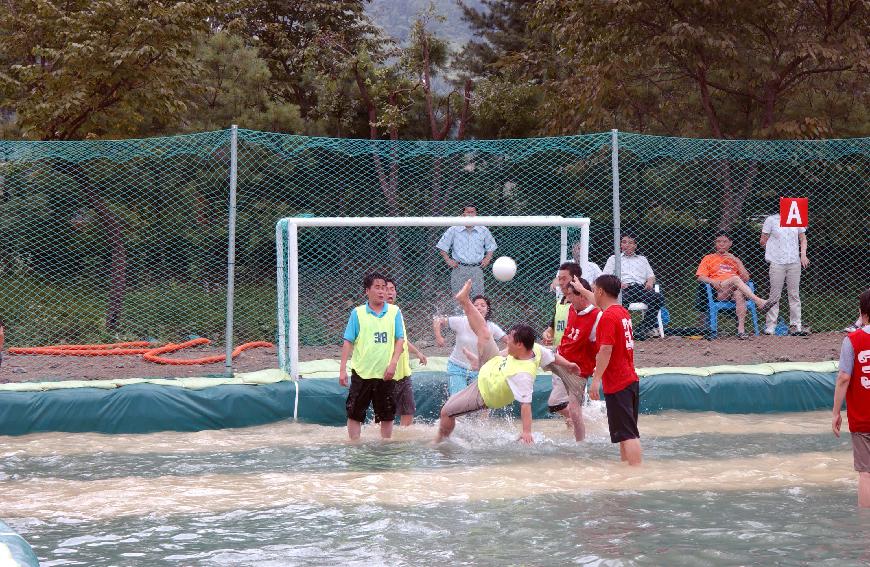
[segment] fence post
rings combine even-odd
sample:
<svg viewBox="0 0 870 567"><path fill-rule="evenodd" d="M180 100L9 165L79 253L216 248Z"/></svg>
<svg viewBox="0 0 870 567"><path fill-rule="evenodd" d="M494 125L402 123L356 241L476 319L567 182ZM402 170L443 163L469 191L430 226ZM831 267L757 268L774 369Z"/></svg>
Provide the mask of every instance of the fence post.
<svg viewBox="0 0 870 567"><path fill-rule="evenodd" d="M621 252L620 248L621 232L621 216L619 191L620 185L619 174L618 145L618 129L612 129L612 158L613 214L614 248L614 274L621 279Z"/></svg>
<svg viewBox="0 0 870 567"><path fill-rule="evenodd" d="M236 237L236 202L237 180L237 125L231 125L230 152L229 201L227 275L226 337L226 350L225 373L228 377L233 376L232 352L234 347L233 334L234 282L235 251Z"/></svg>

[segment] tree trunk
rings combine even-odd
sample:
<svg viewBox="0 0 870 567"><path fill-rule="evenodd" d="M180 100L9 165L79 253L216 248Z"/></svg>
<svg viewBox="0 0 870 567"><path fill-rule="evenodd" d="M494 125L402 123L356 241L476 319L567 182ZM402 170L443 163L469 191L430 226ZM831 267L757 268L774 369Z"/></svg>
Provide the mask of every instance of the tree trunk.
<svg viewBox="0 0 870 567"><path fill-rule="evenodd" d="M731 231L739 221L743 206L752 189L758 173L758 161L751 161L742 183L736 183L734 179L733 165L730 160L724 159L714 163L714 175L720 182L722 186L722 206L718 229L722 231Z"/></svg>
<svg viewBox="0 0 870 567"><path fill-rule="evenodd" d="M89 177L87 173L80 164L66 164L80 190L96 213L102 227L106 234L111 249L110 272L110 288L108 305L106 315L106 325L109 330L115 332L119 329L121 320L126 289L127 273L127 259L126 250L123 240L123 229L122 222L108 207L99 194L99 190L91 185Z"/></svg>

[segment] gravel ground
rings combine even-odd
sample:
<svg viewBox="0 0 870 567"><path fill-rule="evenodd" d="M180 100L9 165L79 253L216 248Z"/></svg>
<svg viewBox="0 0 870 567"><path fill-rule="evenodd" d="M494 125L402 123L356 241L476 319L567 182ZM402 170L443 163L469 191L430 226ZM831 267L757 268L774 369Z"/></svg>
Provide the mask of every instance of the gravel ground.
<svg viewBox="0 0 870 567"><path fill-rule="evenodd" d="M678 337L657 338L637 343L635 359L637 367L686 366L707 366L721 364L751 364L769 362L837 360L844 334L825 333L801 337L758 336L741 342L733 338L722 338L712 341ZM169 366L147 362L136 356L90 357L23 355L11 355L4 353L3 363L0 367L0 382L13 382L124 378L203 376L223 374L224 363L192 366ZM234 368L238 373L277 367L276 348L260 348L243 352L234 360ZM304 347L300 353L303 360L330 358L339 359L340 347ZM173 358L194 358L224 353L222 349L208 348L196 348L169 355ZM447 356L451 348L438 348L431 342L422 340L414 343L428 356Z"/></svg>

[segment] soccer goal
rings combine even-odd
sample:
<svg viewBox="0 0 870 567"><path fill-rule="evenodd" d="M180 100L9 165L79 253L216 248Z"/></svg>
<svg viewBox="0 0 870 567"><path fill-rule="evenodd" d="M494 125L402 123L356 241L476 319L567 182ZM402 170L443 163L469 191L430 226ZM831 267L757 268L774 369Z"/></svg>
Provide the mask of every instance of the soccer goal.
<svg viewBox="0 0 870 567"><path fill-rule="evenodd" d="M278 355L279 365L295 379L299 374L300 353L303 359L338 359L345 325L351 308L365 301L362 279L368 272L376 271L395 280L398 290L396 303L402 309L409 338L420 346L432 345L432 318L454 314L456 309L451 292L451 269L435 247L449 227L486 227L497 245L491 260L507 255L515 260L518 267L515 277L506 283L493 278L491 265L482 269L484 290L492 305L491 319L505 328L517 322L527 322L537 329L543 329L552 310L553 296L551 285L559 264L567 259L589 260L589 218L567 218L555 216L450 217L296 217L281 219L276 226Z"/></svg>

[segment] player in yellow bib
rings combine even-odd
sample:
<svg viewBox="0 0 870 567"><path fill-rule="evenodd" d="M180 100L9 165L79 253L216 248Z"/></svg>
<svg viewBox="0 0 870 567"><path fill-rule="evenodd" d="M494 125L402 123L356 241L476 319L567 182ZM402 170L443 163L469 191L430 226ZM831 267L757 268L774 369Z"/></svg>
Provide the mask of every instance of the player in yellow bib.
<svg viewBox="0 0 870 567"><path fill-rule="evenodd" d="M405 336L402 314L398 307L386 303L386 278L377 272L366 275L363 281L367 302L352 310L345 331L340 363L339 378L341 386L348 386L347 360L351 357L350 387L346 403L348 435L351 440L358 440L369 405L373 406L376 423L380 423L381 438L391 438L395 413L394 392L397 367L404 348Z"/></svg>
<svg viewBox="0 0 870 567"><path fill-rule="evenodd" d="M427 357L408 339L405 327L405 340L402 354L399 360L395 378L396 384L394 388L394 402L396 410L400 417L400 426L411 426L416 408L411 377L412 373L411 369L409 352L414 354L419 360L421 365L427 365ZM395 305L397 297L397 286L395 280L387 276L385 289L386 303Z"/></svg>
<svg viewBox="0 0 870 567"><path fill-rule="evenodd" d="M476 309L470 299L471 283L469 279L456 297L478 339L477 348L481 364L478 379L458 393L450 397L441 410L439 428L436 441L443 441L453 432L457 416L488 408L495 409L509 405L515 400L520 401L522 426L521 441L528 444L533 443L532 432L532 410L531 405L535 379L539 368L555 363L575 372L579 371L576 365L536 344L534 331L529 325L517 324L511 328L505 338L506 350L500 353L485 319Z"/></svg>

